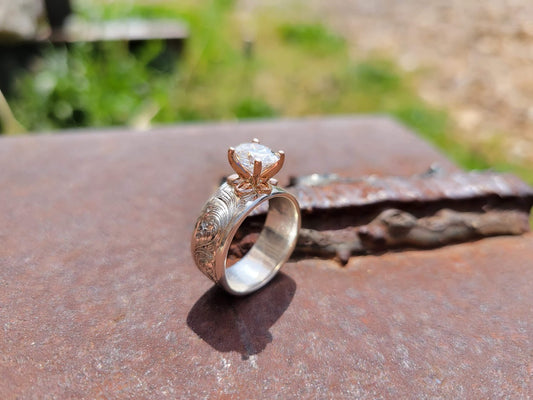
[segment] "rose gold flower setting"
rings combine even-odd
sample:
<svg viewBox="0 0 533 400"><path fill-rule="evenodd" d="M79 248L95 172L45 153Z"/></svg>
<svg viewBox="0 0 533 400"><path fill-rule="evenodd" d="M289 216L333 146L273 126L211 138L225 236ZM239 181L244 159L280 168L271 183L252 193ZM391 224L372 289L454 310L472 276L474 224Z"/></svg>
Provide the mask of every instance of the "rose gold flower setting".
<svg viewBox="0 0 533 400"><path fill-rule="evenodd" d="M285 157L285 153L281 150L275 153L267 147L260 144L258 139L253 139L251 143L247 143L241 144L234 148L230 147L228 150L228 160L232 168L237 173L230 175L227 179L227 183L233 187L237 195L241 196L253 194L269 194L272 190L272 185L277 185L278 181L272 177L279 172L283 165Z"/></svg>

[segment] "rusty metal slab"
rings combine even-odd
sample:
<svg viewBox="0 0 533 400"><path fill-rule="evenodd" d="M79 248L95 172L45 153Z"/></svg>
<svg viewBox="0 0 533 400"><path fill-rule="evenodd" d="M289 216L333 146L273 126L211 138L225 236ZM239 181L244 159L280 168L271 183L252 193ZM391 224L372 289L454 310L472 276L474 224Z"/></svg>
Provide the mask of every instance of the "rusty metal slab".
<svg viewBox="0 0 533 400"><path fill-rule="evenodd" d="M389 119L343 117L159 128L149 132L103 131L0 139L0 398L142 398L146 399L183 398L271 399L330 398L527 398L532 395L533 236L502 237L426 251L412 251L351 258L346 268L326 260L304 260L286 265L282 273L262 291L244 298L231 298L217 290L196 269L189 254L189 238L196 215L222 176L230 172L225 160L227 147L258 136L268 145L288 152L282 181L288 182L288 176L330 171L345 176L369 175L412 175L437 162L450 171L456 168L428 145Z"/></svg>

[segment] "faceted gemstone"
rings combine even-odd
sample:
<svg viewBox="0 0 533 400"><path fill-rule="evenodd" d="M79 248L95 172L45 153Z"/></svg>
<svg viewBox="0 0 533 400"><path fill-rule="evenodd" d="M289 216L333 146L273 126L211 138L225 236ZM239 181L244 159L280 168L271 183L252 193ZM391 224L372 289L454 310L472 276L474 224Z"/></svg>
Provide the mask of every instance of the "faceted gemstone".
<svg viewBox="0 0 533 400"><path fill-rule="evenodd" d="M248 173L252 174L254 167L254 160L260 160L262 163L262 171L264 171L278 162L280 157L269 148L263 145L256 143L245 143L238 145L235 149L234 160L244 168Z"/></svg>

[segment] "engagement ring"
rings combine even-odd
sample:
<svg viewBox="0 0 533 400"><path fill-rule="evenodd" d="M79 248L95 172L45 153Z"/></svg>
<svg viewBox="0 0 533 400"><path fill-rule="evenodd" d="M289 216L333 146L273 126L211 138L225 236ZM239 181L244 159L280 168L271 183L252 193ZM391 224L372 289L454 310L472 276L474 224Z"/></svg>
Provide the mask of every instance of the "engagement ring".
<svg viewBox="0 0 533 400"><path fill-rule="evenodd" d="M228 150L228 160L235 173L227 178L205 205L196 223L191 242L191 250L197 267L210 279L230 293L237 295L245 295L262 287L271 280L290 256L295 246L300 226L300 211L298 203L294 196L277 186L277 180L272 177L281 169L286 155L282 151L274 152L255 139L250 143L245 143ZM268 211L264 226L256 242L243 258L232 265L228 264L228 253L232 240L243 221L259 206L268 201Z"/></svg>

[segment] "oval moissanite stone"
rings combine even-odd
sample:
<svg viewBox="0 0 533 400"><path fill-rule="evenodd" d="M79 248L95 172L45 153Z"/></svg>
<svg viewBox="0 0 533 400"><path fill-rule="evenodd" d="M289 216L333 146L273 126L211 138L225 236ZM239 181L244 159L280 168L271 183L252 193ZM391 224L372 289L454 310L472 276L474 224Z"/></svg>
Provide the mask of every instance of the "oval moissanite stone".
<svg viewBox="0 0 533 400"><path fill-rule="evenodd" d="M254 160L258 160L262 162L262 171L264 171L277 163L281 158L269 148L263 145L256 143L244 143L237 146L234 153L234 161L240 164L248 173L252 174L254 167Z"/></svg>

